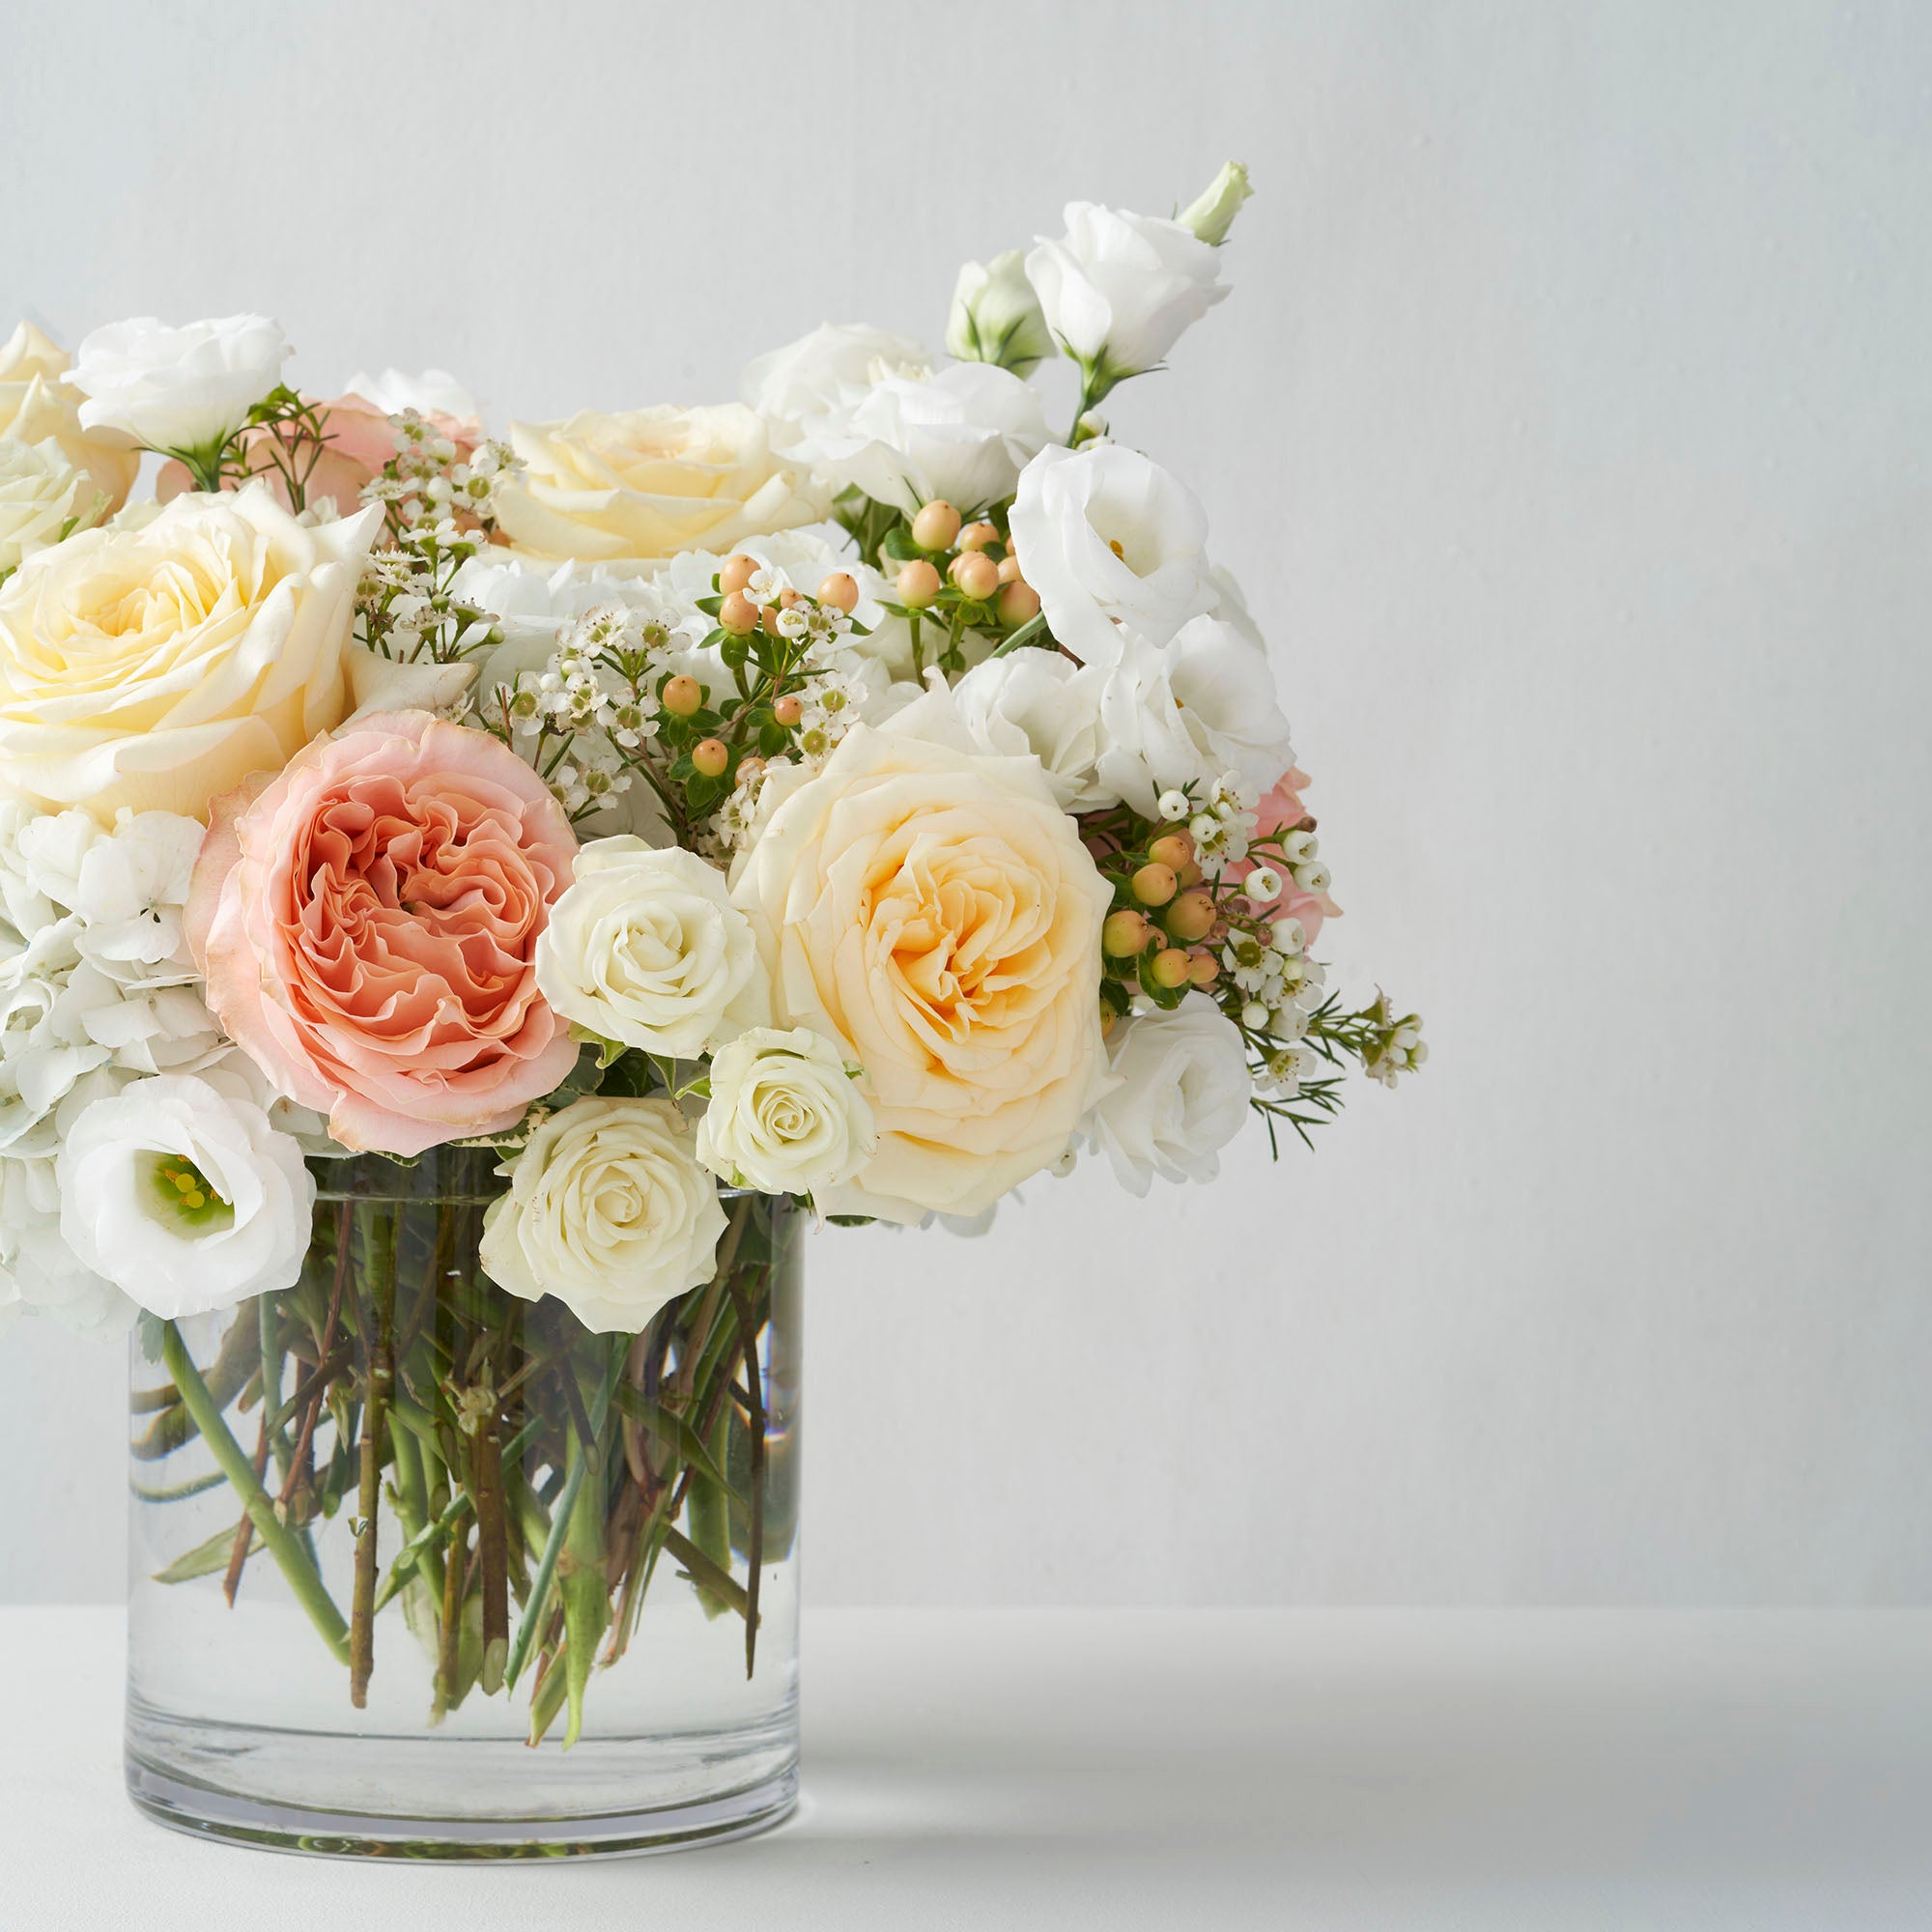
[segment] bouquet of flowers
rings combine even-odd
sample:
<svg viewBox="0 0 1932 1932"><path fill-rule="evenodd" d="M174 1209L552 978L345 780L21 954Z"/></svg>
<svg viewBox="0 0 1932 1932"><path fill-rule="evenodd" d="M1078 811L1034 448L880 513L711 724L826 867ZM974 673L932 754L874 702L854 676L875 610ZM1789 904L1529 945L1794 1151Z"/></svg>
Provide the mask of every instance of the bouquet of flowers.
<svg viewBox="0 0 1932 1932"><path fill-rule="evenodd" d="M1185 483L1111 432L1101 409L1225 296L1222 245L1249 186L1235 165L1175 219L1070 205L1064 236L961 270L939 361L919 342L861 326L823 327L750 365L737 403L512 422L499 440L446 375L356 377L331 401L285 385L283 330L263 317L100 327L71 359L24 324L0 357L0 1306L113 1333L139 1324L138 1459L203 1443L230 1515L170 1576L242 1577L266 1551L364 1697L377 1612L399 1596L435 1662L439 1711L528 1680L532 1741L563 1711L574 1738L596 1654L618 1656L661 1556L755 1646L759 1571L779 1543L769 1336L787 1215L974 1226L1021 1182L1097 1153L1129 1190L1206 1178L1247 1119L1302 1136L1335 1111L1348 1062L1388 1084L1425 1059L1415 1015L1332 993L1316 952L1336 906L1259 632ZM1050 428L1034 371L1064 355L1080 382L1066 433ZM354 1561L332 1585L315 1535L340 1516Z"/></svg>

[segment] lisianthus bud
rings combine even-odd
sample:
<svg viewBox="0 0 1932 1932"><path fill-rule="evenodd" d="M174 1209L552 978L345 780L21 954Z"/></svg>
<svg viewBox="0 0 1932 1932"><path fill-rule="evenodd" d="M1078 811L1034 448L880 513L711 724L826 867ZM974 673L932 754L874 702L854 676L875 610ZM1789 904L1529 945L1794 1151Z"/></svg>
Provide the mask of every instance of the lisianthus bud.
<svg viewBox="0 0 1932 1932"><path fill-rule="evenodd" d="M914 517L911 527L912 541L924 551L942 551L950 548L960 529L962 520L958 511L952 504L943 499L936 499L924 504Z"/></svg>
<svg viewBox="0 0 1932 1932"><path fill-rule="evenodd" d="M1176 218L1201 241L1216 247L1225 241L1236 213L1252 193L1245 164L1228 161L1206 190Z"/></svg>
<svg viewBox="0 0 1932 1932"><path fill-rule="evenodd" d="M724 597L719 615L719 622L724 629L734 636L748 636L758 627L760 616L759 607L755 605L739 590L733 590Z"/></svg>
<svg viewBox="0 0 1932 1932"><path fill-rule="evenodd" d="M779 724L787 727L796 726L802 716L802 701L796 694L787 694L779 698L773 706L774 716Z"/></svg>
<svg viewBox="0 0 1932 1932"><path fill-rule="evenodd" d="M957 535L957 547L963 551L981 551L1001 539L997 526L988 522L979 521L964 526Z"/></svg>
<svg viewBox="0 0 1932 1932"><path fill-rule="evenodd" d="M963 594L976 601L986 601L1000 589L998 568L994 560L979 552L969 551L963 553L954 559L950 574Z"/></svg>
<svg viewBox="0 0 1932 1932"><path fill-rule="evenodd" d="M1022 582L1008 582L1000 591L996 607L996 613L1000 622L1009 628L1015 628L1029 621L1039 612L1040 599L1032 587Z"/></svg>
<svg viewBox="0 0 1932 1932"><path fill-rule="evenodd" d="M850 613L855 610L860 597L857 582L847 572L837 572L828 576L820 585L817 594L819 602Z"/></svg>
<svg viewBox="0 0 1932 1932"><path fill-rule="evenodd" d="M680 673L671 677L666 684L661 699L662 707L675 717L683 718L691 716L701 706L703 691L696 680L688 674Z"/></svg>
<svg viewBox="0 0 1932 1932"><path fill-rule="evenodd" d="M699 742L691 753L694 768L704 777L713 778L721 777L728 766L729 754L727 747L717 738L708 738Z"/></svg>
<svg viewBox="0 0 1932 1932"><path fill-rule="evenodd" d="M1108 955L1119 958L1136 957L1145 948L1150 934L1148 923L1141 913L1123 908L1111 914L1103 923L1102 934L1103 949Z"/></svg>
<svg viewBox="0 0 1932 1932"><path fill-rule="evenodd" d="M946 331L946 350L958 360L990 362L1024 377L1055 350L1037 297L1026 275L1023 252L1009 249L986 264L968 262L959 271Z"/></svg>
<svg viewBox="0 0 1932 1932"><path fill-rule="evenodd" d="M942 581L936 568L923 558L906 563L897 574L896 590L901 603L909 609L917 610L925 608L934 602L942 586Z"/></svg>
<svg viewBox="0 0 1932 1932"><path fill-rule="evenodd" d="M1156 954L1149 969L1151 976L1159 986L1172 990L1190 982L1193 962L1187 953L1178 949L1171 949Z"/></svg>
<svg viewBox="0 0 1932 1932"><path fill-rule="evenodd" d="M1140 867L1133 875L1131 885L1134 895L1141 903L1151 906L1164 905L1173 898L1177 890L1177 881L1173 868L1163 864L1153 862Z"/></svg>
<svg viewBox="0 0 1932 1932"><path fill-rule="evenodd" d="M726 596L741 591L759 568L758 560L740 552L725 558L719 575L719 589Z"/></svg>

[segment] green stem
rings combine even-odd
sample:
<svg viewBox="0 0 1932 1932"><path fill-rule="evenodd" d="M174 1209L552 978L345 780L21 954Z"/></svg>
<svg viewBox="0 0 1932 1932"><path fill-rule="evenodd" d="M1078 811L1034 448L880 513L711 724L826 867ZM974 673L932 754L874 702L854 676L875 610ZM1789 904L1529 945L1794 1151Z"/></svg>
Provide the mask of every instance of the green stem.
<svg viewBox="0 0 1932 1932"><path fill-rule="evenodd" d="M251 1462L231 1435L174 1321L162 1324L162 1358L188 1412L259 1531L270 1554L320 1634L340 1663L349 1662L349 1631L344 1620L298 1540L277 1517L273 1504L257 1479Z"/></svg>

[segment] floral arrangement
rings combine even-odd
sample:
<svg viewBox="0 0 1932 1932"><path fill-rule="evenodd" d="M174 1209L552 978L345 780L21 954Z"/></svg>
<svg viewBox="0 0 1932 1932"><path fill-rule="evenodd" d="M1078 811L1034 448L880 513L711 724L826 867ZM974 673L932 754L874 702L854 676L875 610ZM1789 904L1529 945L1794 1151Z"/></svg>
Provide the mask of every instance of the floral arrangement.
<svg viewBox="0 0 1932 1932"><path fill-rule="evenodd" d="M1305 1133L1335 1111L1347 1062L1388 1083L1425 1059L1414 1015L1332 994L1315 952L1335 905L1260 635L1185 484L1112 432L1100 409L1225 297L1222 245L1249 185L1235 165L1172 220L1072 204L1062 236L960 271L940 363L921 343L863 326L824 327L750 365L736 404L581 413L491 436L450 378L356 377L331 401L285 385L283 330L261 317L101 327L70 359L25 324L0 353L0 1304L141 1339L174 1379L149 1401L163 1445L202 1433L244 1501L228 1585L262 1540L364 1683L374 1528L386 1483L419 1559L474 1523L483 1624L468 1662L462 1564L444 1568L446 1694L501 1684L531 1648L551 1662L549 1710L580 1710L588 1654L639 1586L637 1561L553 1600L542 1559L619 1530L615 1483L585 1525L554 1494L502 1524L484 1443L511 1412L478 1363L504 1304L559 1303L585 1336L618 1341L582 1371L599 1428L640 1365L629 1343L668 1310L670 1465L705 1476L698 1369L744 1375L737 1322L711 1293L762 1197L804 1203L825 1219L971 1224L1029 1178L1101 1153L1124 1186L1206 1178L1247 1119ZM407 1164L461 1155L486 1179L479 1226L433 1225L437 1280L458 1242L497 1302L465 1304L472 1347L415 1362L394 1296L396 1228L355 1231L330 1177L356 1157ZM358 1493L366 1559L348 1634L291 1534ZM279 1313L216 1376L186 1361L175 1324L259 1298ZM1051 430L1034 373L1059 355L1074 363L1080 393L1065 435ZM696 1579L745 1608L715 1550L672 1531ZM219 1415L238 1395L263 1411L253 1469ZM518 1586L529 1630L510 1644L505 1592Z"/></svg>

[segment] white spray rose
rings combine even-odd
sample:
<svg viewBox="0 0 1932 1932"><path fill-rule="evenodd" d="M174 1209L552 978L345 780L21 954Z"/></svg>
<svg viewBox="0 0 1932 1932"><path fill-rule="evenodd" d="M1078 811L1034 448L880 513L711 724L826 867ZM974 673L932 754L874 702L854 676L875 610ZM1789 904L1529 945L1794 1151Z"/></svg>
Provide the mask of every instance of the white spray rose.
<svg viewBox="0 0 1932 1932"><path fill-rule="evenodd" d="M485 1269L504 1291L532 1301L550 1293L565 1303L584 1327L603 1333L636 1333L669 1301L710 1278L726 1219L712 1178L695 1161L689 1125L668 1100L588 1097L575 1102L539 1126L508 1172L511 1189L487 1208L480 1253Z"/></svg>
<svg viewBox="0 0 1932 1932"><path fill-rule="evenodd" d="M95 330L81 342L68 381L89 399L80 405L79 421L85 430L117 433L145 447L184 455L209 455L246 422L250 410L275 387L290 348L278 324L265 317L244 314L171 327L151 317L130 319Z"/></svg>
<svg viewBox="0 0 1932 1932"><path fill-rule="evenodd" d="M1077 812L1114 802L1118 794L1109 792L1095 772L1103 748L1100 700L1107 673L1099 667L1077 666L1059 652L1025 647L982 662L961 677L952 694L959 716L975 744L989 753L1008 756L1031 754L1037 757L1062 810Z"/></svg>
<svg viewBox="0 0 1932 1932"><path fill-rule="evenodd" d="M1022 251L1015 249L997 255L990 264L965 263L958 273L946 333L946 350L958 360L993 363L1025 378L1055 347L1036 293L1027 277Z"/></svg>
<svg viewBox="0 0 1932 1932"><path fill-rule="evenodd" d="M52 437L34 444L0 436L0 577L17 567L25 557L54 545L69 533L95 522L106 502L88 475L76 471Z"/></svg>
<svg viewBox="0 0 1932 1932"><path fill-rule="evenodd" d="M697 1129L696 1158L724 1179L772 1194L804 1193L850 1180L876 1152L877 1136L871 1111L835 1044L811 1030L754 1028L721 1047L712 1058L709 1106Z"/></svg>
<svg viewBox="0 0 1932 1932"><path fill-rule="evenodd" d="M730 897L724 875L704 860L681 848L654 849L636 837L620 836L586 843L577 854L571 885L554 906L536 949L536 983L553 1008L598 1037L671 1058L696 1058L740 1030L769 1018L769 1000L751 924Z"/></svg>
<svg viewBox="0 0 1932 1932"><path fill-rule="evenodd" d="M298 1280L308 1245L315 1188L296 1140L276 1130L241 1080L217 1068L197 1076L166 1074L139 1081L86 1107L67 1131L58 1160L62 1235L80 1263L112 1283L152 1314L168 1320L223 1309L254 1294L290 1288Z"/></svg>
<svg viewBox="0 0 1932 1932"><path fill-rule="evenodd" d="M918 340L859 324L822 325L795 342L753 358L745 368L740 379L740 401L772 424L775 444L790 448L808 420L850 410L878 382L890 377L917 376L931 370L931 356Z"/></svg>
<svg viewBox="0 0 1932 1932"><path fill-rule="evenodd" d="M134 1303L78 1261L60 1234L61 1194L53 1158L0 1158L0 1327L14 1315L45 1317L76 1332L111 1339L127 1333L138 1314Z"/></svg>
<svg viewBox="0 0 1932 1932"><path fill-rule="evenodd" d="M1065 234L1056 241L1041 236L1026 259L1026 270L1054 336L1081 365L1095 399L1120 379L1157 367L1182 332L1229 292L1218 280L1217 251L1180 223L1075 201L1065 208Z"/></svg>
<svg viewBox="0 0 1932 1932"><path fill-rule="evenodd" d="M1023 466L1048 441L1049 433L1035 390L1012 374L987 363L960 362L927 379L889 379L876 384L847 416L812 421L800 451L834 488L855 486L869 497L913 514L926 501L944 497L965 513L1010 497Z"/></svg>
<svg viewBox="0 0 1932 1932"><path fill-rule="evenodd" d="M1110 1068L1119 1083L1102 1095L1085 1124L1095 1146L1107 1154L1121 1185L1144 1197L1155 1173L1170 1180L1213 1179L1218 1171L1217 1151L1231 1141L1246 1121L1251 1083L1240 1035L1208 998L1193 993L1172 1011L1151 1011L1118 1025L1111 1044Z"/></svg>
<svg viewBox="0 0 1932 1932"><path fill-rule="evenodd" d="M1107 797L1122 799L1145 816L1156 817L1158 796L1195 784L1197 799L1224 774L1233 771L1262 794L1294 762L1287 722L1280 710L1267 662L1235 627L1209 615L1186 623L1164 649L1123 632L1120 661L1106 671L1097 700L1101 750L1097 761L1097 786Z"/></svg>

